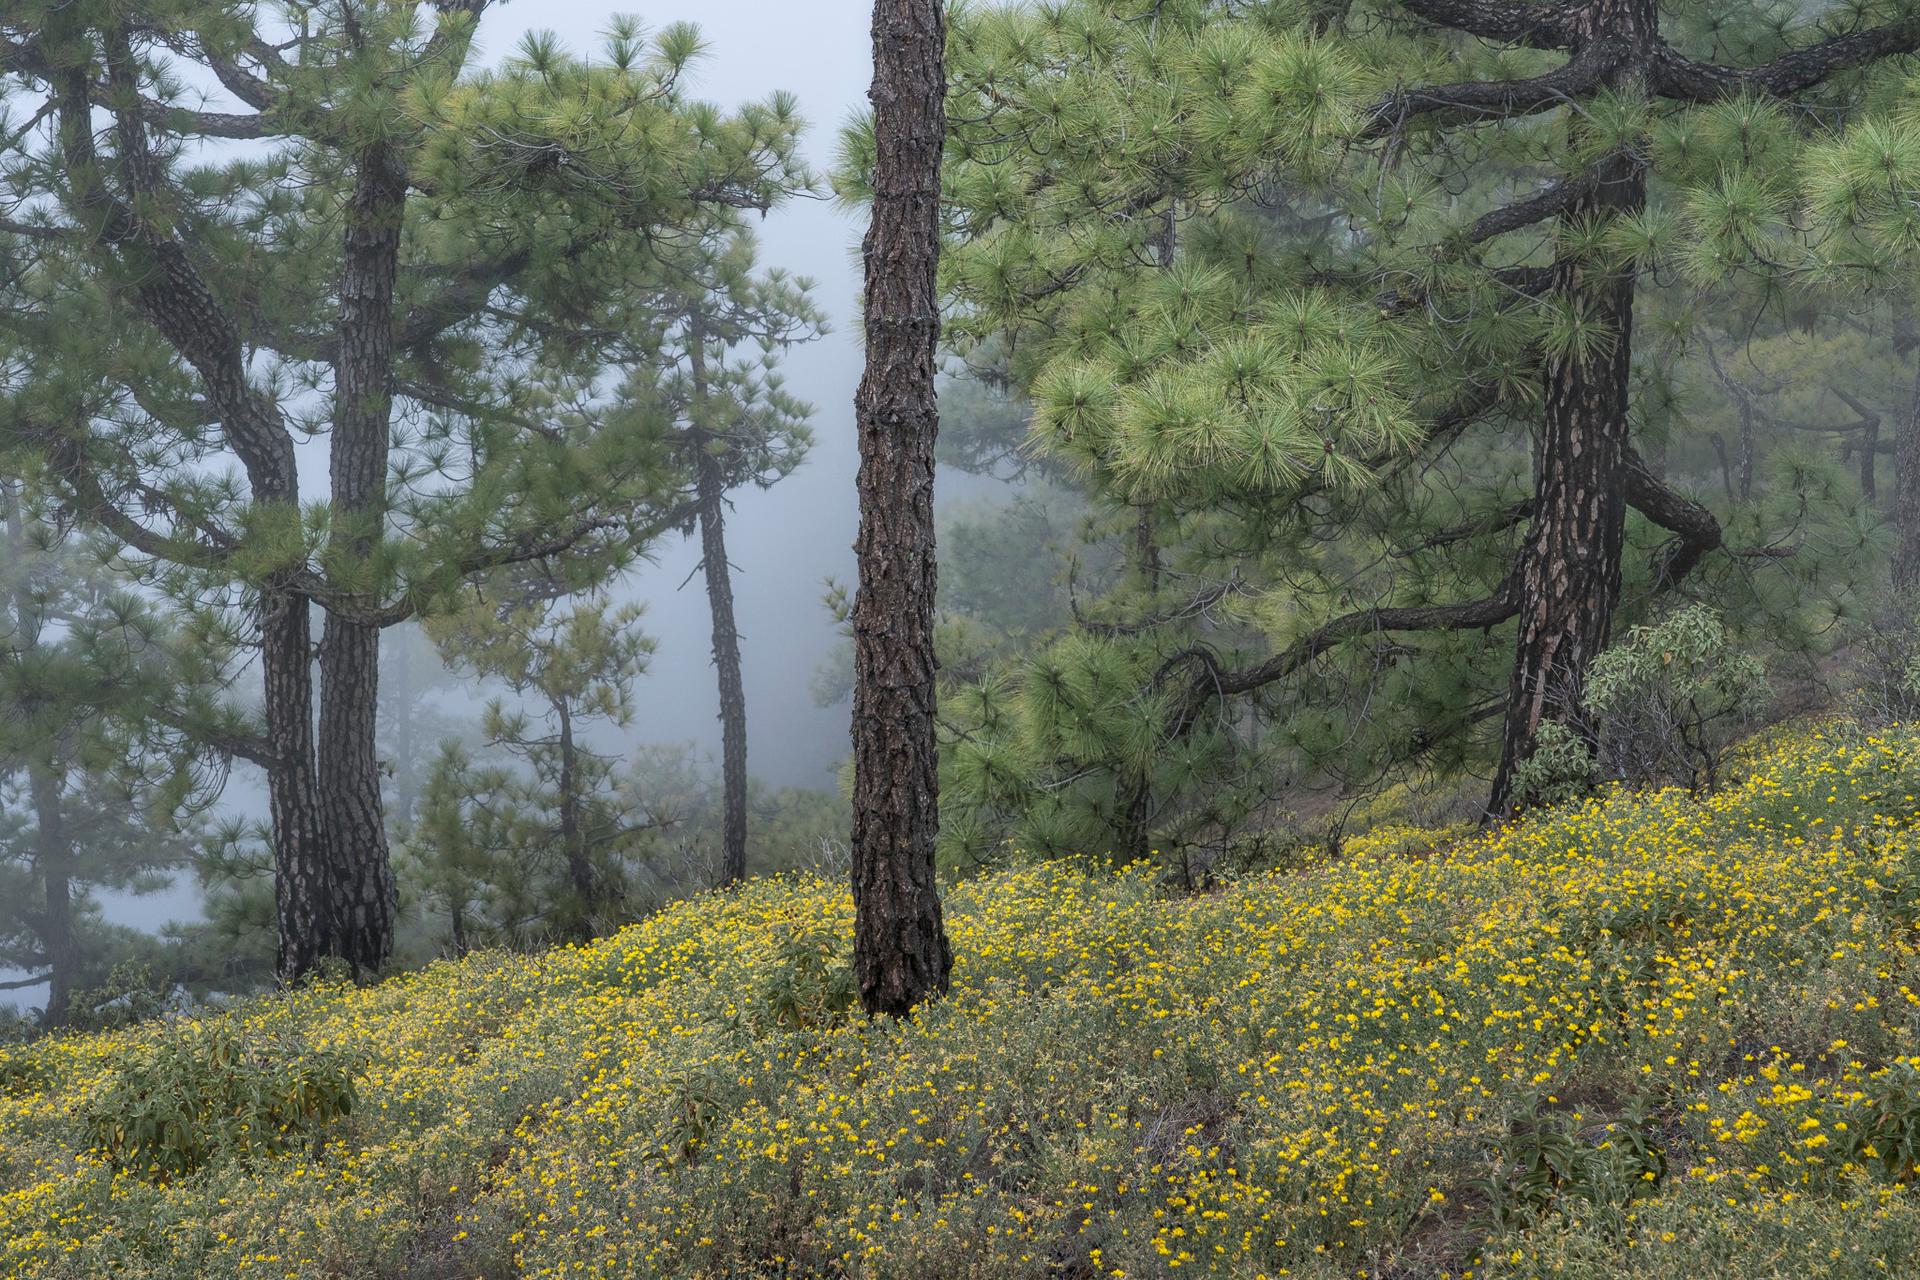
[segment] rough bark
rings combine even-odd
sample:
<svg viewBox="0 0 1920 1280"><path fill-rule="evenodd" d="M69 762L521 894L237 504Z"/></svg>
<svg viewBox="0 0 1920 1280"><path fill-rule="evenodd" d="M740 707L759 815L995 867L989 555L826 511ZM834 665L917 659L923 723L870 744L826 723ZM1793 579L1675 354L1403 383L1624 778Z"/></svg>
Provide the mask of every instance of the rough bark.
<svg viewBox="0 0 1920 1280"><path fill-rule="evenodd" d="M1519 623L1499 761L1487 809L1489 817L1504 816L1514 808L1514 770L1531 755L1540 726L1552 720L1592 739L1581 705L1587 666L1607 646L1620 591L1626 501L1625 476L1635 283L1631 265L1612 270L1571 258L1557 262L1558 294L1607 336L1583 349L1551 354L1543 366L1544 415L1535 449L1534 519L1521 551L1516 582ZM1657 45L1657 10L1651 0L1599 0L1576 19L1587 38L1612 40L1632 50L1629 65ZM1628 157L1617 156L1604 161L1593 188L1561 215L1571 220L1619 217L1641 211L1646 201L1645 169Z"/></svg>
<svg viewBox="0 0 1920 1280"><path fill-rule="evenodd" d="M383 144L363 150L347 212L339 308L339 350L335 365L335 402L330 443L330 486L336 530L329 551L339 571L358 577L381 538L385 517L394 349L393 304L406 185L405 169ZM380 627L330 612L319 649L321 701L318 731L318 774L336 919L330 952L343 957L360 977L379 971L392 953L396 897L383 812L380 765L376 745Z"/></svg>
<svg viewBox="0 0 1920 1280"><path fill-rule="evenodd" d="M725 474L720 460L712 451L712 433L698 418L692 438L696 456L696 502L702 553L702 569L710 609L712 658L716 672L722 739L723 818L720 885L734 884L746 875L747 821L747 719L742 662L731 575L725 539ZM692 329L689 351L696 414L704 413L707 388L703 329L696 321Z"/></svg>
<svg viewBox="0 0 1920 1280"><path fill-rule="evenodd" d="M934 387L938 319L939 183L944 127L944 17L940 0L875 0L872 23L875 162L871 222L864 242L866 369L855 399L861 459L857 483L861 522L856 544L860 581L853 612L855 675L852 738L855 771L851 877L856 909L855 974L866 1011L898 1017L947 988L951 965L935 874L938 787L935 713L933 481L937 410Z"/></svg>
<svg viewBox="0 0 1920 1280"><path fill-rule="evenodd" d="M286 983L299 979L335 950L333 887L313 749L310 609L305 599L287 590L270 587L260 595L260 628L263 701L268 747L274 762L267 771L270 820L274 844L277 945L276 972Z"/></svg>

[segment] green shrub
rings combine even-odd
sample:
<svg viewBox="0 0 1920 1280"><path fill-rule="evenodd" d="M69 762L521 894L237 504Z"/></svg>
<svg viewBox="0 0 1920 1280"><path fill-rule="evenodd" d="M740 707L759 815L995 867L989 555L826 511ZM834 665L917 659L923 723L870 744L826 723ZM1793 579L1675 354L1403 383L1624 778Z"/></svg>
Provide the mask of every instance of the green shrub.
<svg viewBox="0 0 1920 1280"><path fill-rule="evenodd" d="M1595 1215L1614 1221L1631 1201L1654 1190L1667 1169L1666 1157L1654 1140L1656 1126L1646 1100L1637 1098L1619 1119L1586 1125L1580 1113L1541 1109L1536 1097L1515 1120L1497 1144L1498 1171L1477 1186L1487 1199L1492 1227L1500 1229L1536 1221L1554 1211L1591 1220Z"/></svg>
<svg viewBox="0 0 1920 1280"><path fill-rule="evenodd" d="M89 1141L116 1168L160 1183L184 1176L223 1157L250 1158L283 1154L354 1108L354 1061L340 1052L308 1049L295 1040L245 1033L223 1021L182 1023L134 1050L107 1087L91 1099L83 1118Z"/></svg>
<svg viewBox="0 0 1920 1280"><path fill-rule="evenodd" d="M1718 613L1696 605L1676 610L1655 625L1634 627L1627 637L1595 659L1588 676L1584 703L1597 724L1602 745L1598 766L1602 776L1635 785L1679 784L1694 789L1717 784L1723 754L1765 707L1769 693L1764 669L1754 657L1738 649Z"/></svg>

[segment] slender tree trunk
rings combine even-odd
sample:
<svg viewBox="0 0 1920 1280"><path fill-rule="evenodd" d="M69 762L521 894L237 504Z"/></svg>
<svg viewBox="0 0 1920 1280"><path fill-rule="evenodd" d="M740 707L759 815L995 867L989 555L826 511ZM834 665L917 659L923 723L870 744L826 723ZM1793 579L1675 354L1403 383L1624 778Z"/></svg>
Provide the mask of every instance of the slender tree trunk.
<svg viewBox="0 0 1920 1280"><path fill-rule="evenodd" d="M691 327L689 348L695 406L696 494L705 583L710 608L712 658L716 670L722 738L723 850L720 884L732 884L746 875L747 821L747 716L740 645L725 537L725 475L720 459L711 452L713 438L704 421L707 386L703 329L697 317Z"/></svg>
<svg viewBox="0 0 1920 1280"><path fill-rule="evenodd" d="M747 714L739 637L735 617L733 592L724 533L724 479L717 461L702 453L698 482L699 520L712 627L712 652L718 680L719 710L722 732L723 814L723 858L721 882L728 885L745 877L748 815Z"/></svg>
<svg viewBox="0 0 1920 1280"><path fill-rule="evenodd" d="M558 698L553 702L559 724L559 775L557 784L561 842L569 881L575 900L567 925L567 933L580 941L592 937L599 907L598 890L587 850L579 803L578 750L574 736L571 705L566 698Z"/></svg>
<svg viewBox="0 0 1920 1280"><path fill-rule="evenodd" d="M934 386L937 339L940 165L944 134L944 17L941 0L875 0L872 23L875 167L871 223L864 242L866 369L855 400L861 459L857 483L861 522L856 545L860 581L852 617L854 634L852 886L856 908L855 972L867 1012L903 1017L921 1000L947 990L951 964L936 879L938 767L935 731L936 667L933 640L935 585L933 494L937 407Z"/></svg>
<svg viewBox="0 0 1920 1280"><path fill-rule="evenodd" d="M1892 566L1894 587L1905 594L1920 591L1920 362L1917 363L1909 407L1895 443L1895 471L1892 510L1897 539Z"/></svg>
<svg viewBox="0 0 1920 1280"><path fill-rule="evenodd" d="M1561 261L1559 293L1601 325L1611 338L1591 350L1549 358L1543 373L1546 413L1536 447L1535 516L1523 549L1519 577L1519 627L1499 764L1487 810L1489 817L1502 817L1514 810L1514 769L1532 754L1539 727L1548 720L1567 725L1595 745L1581 708L1587 666L1607 646L1619 593L1626 498L1624 463L1628 446L1628 391L1635 287L1631 267L1609 273L1579 262ZM1590 200L1573 210L1571 217L1619 215L1645 206L1645 174L1628 161L1619 161Z"/></svg>
<svg viewBox="0 0 1920 1280"><path fill-rule="evenodd" d="M71 1014L71 999L79 981L80 953L75 933L71 883L73 852L62 805L62 780L54 770L38 763L29 766L29 790L37 827L34 858L44 892L44 913L38 931L48 964L50 988L42 1020L51 1028L66 1024Z"/></svg>
<svg viewBox="0 0 1920 1280"><path fill-rule="evenodd" d="M335 373L335 407L330 444L330 482L336 530L330 551L343 559L337 568L365 588L370 556L382 536L385 517L393 363L393 299L406 188L406 174L385 146L377 144L364 150L347 214L339 313L341 343ZM359 977L377 972L392 954L396 899L384 818L377 746L379 627L331 612L320 645L321 706L318 734L318 776L336 898L335 945Z"/></svg>
<svg viewBox="0 0 1920 1280"><path fill-rule="evenodd" d="M78 982L79 954L74 932L72 898L73 853L62 807L63 777L54 765L51 742L48 760L28 759L28 795L37 829L32 860L42 886L43 910L35 930L48 966L49 995L42 1017L47 1027L64 1025L70 1016L72 994ZM22 652L38 649L45 617L23 575L11 600L11 644ZM0 477L0 516L4 516L5 550L8 555L26 556L25 526L15 481Z"/></svg>

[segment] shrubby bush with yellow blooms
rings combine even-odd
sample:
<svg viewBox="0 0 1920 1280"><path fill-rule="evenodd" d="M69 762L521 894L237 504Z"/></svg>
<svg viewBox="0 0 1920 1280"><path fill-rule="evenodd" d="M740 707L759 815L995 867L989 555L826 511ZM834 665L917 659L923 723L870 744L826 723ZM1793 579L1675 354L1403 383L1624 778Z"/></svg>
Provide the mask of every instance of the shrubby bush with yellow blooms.
<svg viewBox="0 0 1920 1280"><path fill-rule="evenodd" d="M1713 795L1608 793L1496 833L1416 839L1404 828L1352 839L1338 859L1197 896L1170 896L1150 872L1050 862L955 885L947 909L957 960L953 993L904 1025L860 1019L845 974L852 909L839 885L775 879L679 904L604 941L536 956L478 955L365 988L315 987L211 1016L219 1031L178 1022L43 1041L0 1057L0 1273L12 1277L908 1277L1900 1275L1920 1253L1917 926L1920 914L1920 732L1835 726L1774 738L1742 760L1750 773ZM258 1088L315 1078L315 1065L351 1063L353 1106L311 1114L272 1143L212 1134L206 1158L175 1170L114 1158L91 1120L158 1060L217 1070L191 1046L239 1040Z"/></svg>

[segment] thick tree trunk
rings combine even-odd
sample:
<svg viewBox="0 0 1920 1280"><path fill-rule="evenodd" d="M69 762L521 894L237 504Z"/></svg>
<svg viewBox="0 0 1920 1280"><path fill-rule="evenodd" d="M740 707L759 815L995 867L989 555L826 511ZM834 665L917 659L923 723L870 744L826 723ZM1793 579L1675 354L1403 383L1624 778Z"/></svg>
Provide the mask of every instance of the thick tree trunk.
<svg viewBox="0 0 1920 1280"><path fill-rule="evenodd" d="M1634 282L1630 267L1611 273L1572 260L1558 263L1560 295L1600 325L1610 337L1602 345L1549 358L1543 372L1545 412L1535 452L1535 516L1522 550L1518 578L1519 626L1499 763L1487 810L1489 817L1506 816L1515 807L1514 770L1532 754L1540 726L1549 720L1569 726L1592 744L1594 735L1581 710L1588 665L1607 645L1619 596L1626 496L1624 463L1628 446L1628 380L1631 367ZM1636 211L1645 204L1645 175L1629 161L1619 161L1593 196L1571 212L1573 217L1607 216Z"/></svg>
<svg viewBox="0 0 1920 1280"><path fill-rule="evenodd" d="M1895 444L1895 469L1892 511L1897 539L1893 560L1893 585L1904 594L1920 591L1920 367L1916 367L1914 383L1908 411Z"/></svg>
<svg viewBox="0 0 1920 1280"><path fill-rule="evenodd" d="M362 152L354 194L347 211L339 310L340 338L330 450L331 497L336 526L330 552L339 557L335 570L355 577L371 573L367 560L381 538L385 519L393 354L393 302L406 184L405 172L383 145ZM385 827L376 736L378 705L379 628L336 613L328 615L319 654L321 702L318 736L318 774L336 911L335 946L359 977L378 972L392 953L396 896Z"/></svg>
<svg viewBox="0 0 1920 1280"><path fill-rule="evenodd" d="M705 419L707 394L705 331L697 314L690 328L689 354L694 396L694 429L691 436L696 455L696 492L704 578L710 608L712 658L716 670L722 738L723 826L721 885L733 884L746 875L747 819L747 718L741 654L725 535L725 473L720 461L711 451L713 436Z"/></svg>
<svg viewBox="0 0 1920 1280"><path fill-rule="evenodd" d="M938 780L935 711L933 482L937 411L934 387L938 318L939 187L944 128L944 18L941 0L875 0L872 23L875 167L871 223L864 244L866 369L855 400L861 459L857 483L861 521L856 547L860 580L853 613L854 642L852 883L856 909L855 972L867 1012L903 1017L921 1000L946 991L951 963L935 876Z"/></svg>
<svg viewBox="0 0 1920 1280"><path fill-rule="evenodd" d="M299 980L326 956L340 954L334 907L335 881L327 844L313 749L311 612L305 599L285 590L262 591L260 628L266 734L273 761L268 773L269 812L274 844L278 947L275 970L284 983Z"/></svg>

